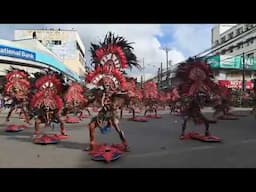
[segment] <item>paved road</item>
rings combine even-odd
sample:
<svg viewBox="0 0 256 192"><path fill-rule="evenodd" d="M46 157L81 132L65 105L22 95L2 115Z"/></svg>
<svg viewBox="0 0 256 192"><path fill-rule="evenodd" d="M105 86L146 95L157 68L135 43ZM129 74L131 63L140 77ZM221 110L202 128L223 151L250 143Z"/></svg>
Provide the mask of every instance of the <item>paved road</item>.
<svg viewBox="0 0 256 192"><path fill-rule="evenodd" d="M209 168L219 167L223 168L250 167L256 167L256 121L252 116L242 117L238 120L228 121L220 121L216 124L211 124L211 131L213 135L220 136L224 141L221 143L205 143L190 140L182 141L178 139L180 132L182 122L180 117L172 116L168 113L162 114L163 119L154 119L146 123L140 123L122 120L121 124L126 134L131 148L131 152L127 153L117 161L109 164L91 161L89 155L83 150L88 144L89 138L86 126L89 120L87 119L78 124L67 124L68 133L70 134L70 138L56 145L48 145L46 146L36 145L31 142L31 137L33 130L32 126L22 132L16 133L7 133L3 131L6 126L4 119L5 113L0 113L0 168ZM97 137L99 142L114 143L119 143L119 136L113 131L107 135L102 135L97 130ZM203 131L203 127L195 127L192 122L188 124L188 131ZM23 123L15 115L11 123ZM236 113L245 114L249 112L244 110L240 112L236 110ZM49 129L44 130L48 132L53 132ZM208 117L212 113L207 113ZM57 126L54 131L58 130Z"/></svg>

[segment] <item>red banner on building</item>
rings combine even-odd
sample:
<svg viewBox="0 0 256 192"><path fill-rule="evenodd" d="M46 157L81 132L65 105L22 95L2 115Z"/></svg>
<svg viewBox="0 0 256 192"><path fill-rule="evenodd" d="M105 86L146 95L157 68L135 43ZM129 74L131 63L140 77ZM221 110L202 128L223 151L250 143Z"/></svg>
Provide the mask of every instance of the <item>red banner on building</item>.
<svg viewBox="0 0 256 192"><path fill-rule="evenodd" d="M224 86L228 88L241 89L242 89L242 81L236 80L237 81L224 80L220 80L218 81L219 85ZM246 84L246 89L253 89L254 85L251 81L247 81Z"/></svg>

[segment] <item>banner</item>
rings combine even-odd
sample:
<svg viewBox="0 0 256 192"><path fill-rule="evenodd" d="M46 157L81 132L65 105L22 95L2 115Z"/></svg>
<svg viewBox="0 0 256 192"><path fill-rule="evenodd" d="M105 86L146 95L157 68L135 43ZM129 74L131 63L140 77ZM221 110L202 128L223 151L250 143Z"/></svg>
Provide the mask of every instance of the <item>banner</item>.
<svg viewBox="0 0 256 192"><path fill-rule="evenodd" d="M242 89L242 81L240 80L233 81L225 80L220 80L218 81L219 85L224 86L228 88L241 89ZM246 84L246 89L253 89L254 85L253 82L249 81L247 81Z"/></svg>
<svg viewBox="0 0 256 192"><path fill-rule="evenodd" d="M242 70L243 68L243 57L241 56L234 56L222 55L218 55L216 56L208 57L206 60L206 62L210 65L212 69L233 69ZM244 59L245 64L244 68L247 70L256 70L256 58L246 57Z"/></svg>
<svg viewBox="0 0 256 192"><path fill-rule="evenodd" d="M0 55L5 56L18 58L28 60L32 60L33 62L36 58L36 54L33 52L28 51L21 49L19 49L11 47L0 45Z"/></svg>

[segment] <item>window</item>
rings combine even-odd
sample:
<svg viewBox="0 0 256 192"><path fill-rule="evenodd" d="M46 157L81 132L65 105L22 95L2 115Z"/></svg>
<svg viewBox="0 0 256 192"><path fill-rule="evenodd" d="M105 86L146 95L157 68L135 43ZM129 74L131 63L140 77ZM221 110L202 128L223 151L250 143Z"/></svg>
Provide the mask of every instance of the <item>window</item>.
<svg viewBox="0 0 256 192"><path fill-rule="evenodd" d="M233 32L232 32L228 34L229 39L232 39L233 37Z"/></svg>
<svg viewBox="0 0 256 192"><path fill-rule="evenodd" d="M215 45L219 45L219 41L217 39L215 42Z"/></svg>
<svg viewBox="0 0 256 192"><path fill-rule="evenodd" d="M226 52L226 50L222 50L221 53L222 54L224 55Z"/></svg>
<svg viewBox="0 0 256 192"><path fill-rule="evenodd" d="M237 49L239 49L243 48L243 43L241 42L237 44Z"/></svg>
<svg viewBox="0 0 256 192"><path fill-rule="evenodd" d="M81 54L79 54L79 62L83 65L85 65L85 60Z"/></svg>
<svg viewBox="0 0 256 192"><path fill-rule="evenodd" d="M243 27L238 28L236 31L238 36L239 35L243 32Z"/></svg>
<svg viewBox="0 0 256 192"><path fill-rule="evenodd" d="M32 34L33 39L36 39L37 37L35 30Z"/></svg>
<svg viewBox="0 0 256 192"><path fill-rule="evenodd" d="M81 48L78 43L77 41L76 43L76 47L78 51L79 49L79 51L82 55L84 58L85 56Z"/></svg>
<svg viewBox="0 0 256 192"><path fill-rule="evenodd" d="M225 40L225 36L221 38L221 43L224 43L226 39Z"/></svg>
<svg viewBox="0 0 256 192"><path fill-rule="evenodd" d="M62 41L61 43L61 40L52 40L52 44L57 45L61 45Z"/></svg>
<svg viewBox="0 0 256 192"><path fill-rule="evenodd" d="M249 29L253 28L253 24L246 24L245 27L246 30L251 30Z"/></svg>
<svg viewBox="0 0 256 192"><path fill-rule="evenodd" d="M247 55L248 58L253 58L254 57L254 53L250 53L248 54Z"/></svg>

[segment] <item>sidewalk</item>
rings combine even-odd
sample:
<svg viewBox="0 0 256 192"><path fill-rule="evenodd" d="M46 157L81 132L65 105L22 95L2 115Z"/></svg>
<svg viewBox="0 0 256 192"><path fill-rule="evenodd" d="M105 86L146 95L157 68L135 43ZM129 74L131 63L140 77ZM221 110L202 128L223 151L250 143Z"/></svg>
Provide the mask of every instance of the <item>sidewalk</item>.
<svg viewBox="0 0 256 192"><path fill-rule="evenodd" d="M248 111L252 110L252 108L248 108L236 107L231 107L231 111ZM214 109L211 107L206 107L202 109L202 112L214 112Z"/></svg>

